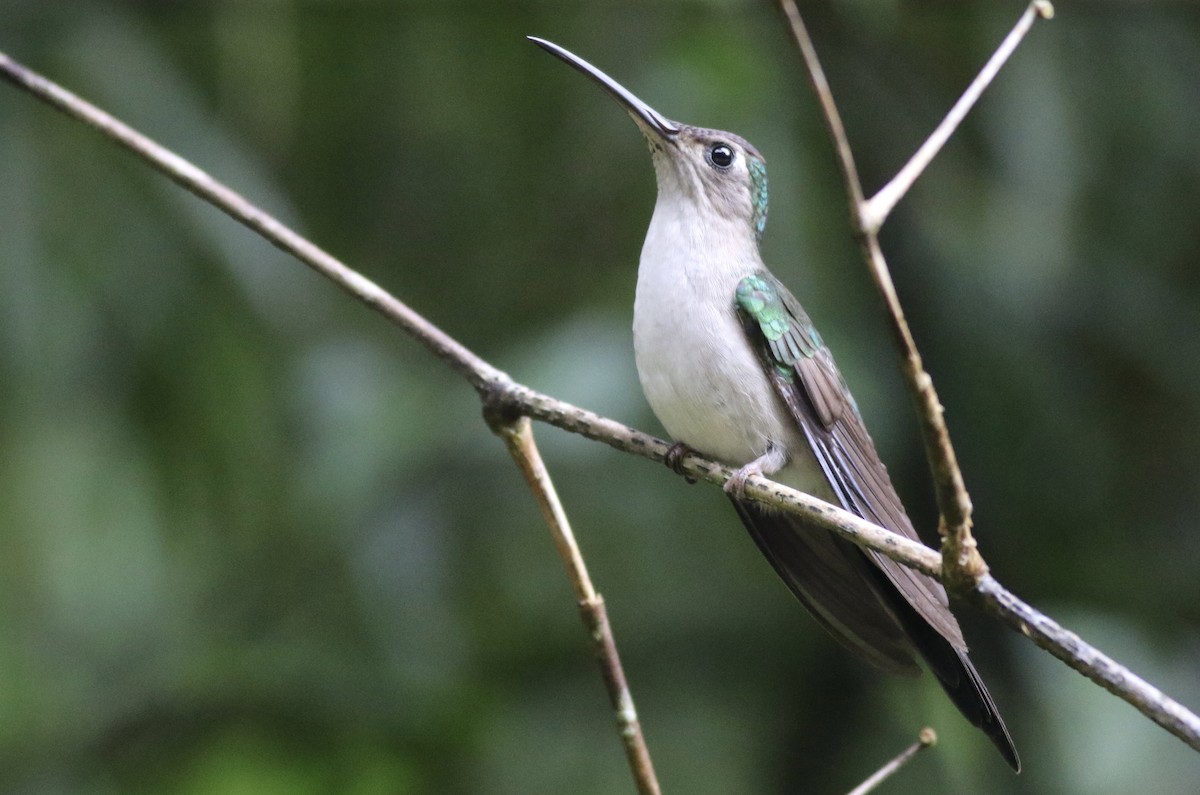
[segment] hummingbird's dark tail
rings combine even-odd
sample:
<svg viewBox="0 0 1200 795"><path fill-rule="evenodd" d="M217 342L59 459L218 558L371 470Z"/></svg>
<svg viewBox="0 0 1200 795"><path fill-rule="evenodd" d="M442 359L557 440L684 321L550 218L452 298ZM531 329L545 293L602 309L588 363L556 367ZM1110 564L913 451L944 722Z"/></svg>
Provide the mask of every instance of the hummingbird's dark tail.
<svg viewBox="0 0 1200 795"><path fill-rule="evenodd" d="M920 671L911 654L919 653L961 714L987 735L1010 766L1019 773L1021 765L1014 744L984 683L969 659L956 622L946 606L940 617L943 629L951 627L957 642L953 642L919 612L881 567L900 567L891 559L871 557L860 548L822 528L807 525L798 516L769 509L749 501L733 498L732 502L752 538L799 601L830 634L875 667L892 673L916 675Z"/></svg>
<svg viewBox="0 0 1200 795"><path fill-rule="evenodd" d="M1021 764L1015 745L989 692L965 650L956 648L927 622L903 598L892 598L889 606L900 621L912 645L926 662L934 676L955 705L969 722L983 731L993 743L1010 766L1019 774ZM894 592L887 588L885 577L883 593Z"/></svg>

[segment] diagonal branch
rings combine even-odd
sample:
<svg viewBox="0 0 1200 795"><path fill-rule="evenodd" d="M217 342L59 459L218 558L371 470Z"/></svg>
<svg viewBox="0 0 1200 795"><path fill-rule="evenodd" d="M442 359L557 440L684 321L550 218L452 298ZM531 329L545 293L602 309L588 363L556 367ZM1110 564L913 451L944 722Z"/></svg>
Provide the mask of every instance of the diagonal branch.
<svg viewBox="0 0 1200 795"><path fill-rule="evenodd" d="M941 150L1031 28L1036 19L1051 19L1054 13L1053 6L1045 0L1033 0L1014 27L943 120L900 171L862 207L862 220L864 228L873 234L878 232L892 210Z"/></svg>
<svg viewBox="0 0 1200 795"><path fill-rule="evenodd" d="M1132 705L1150 719L1200 752L1200 717L1125 667L1015 596L990 575L985 575L980 581L972 598L1015 630L1028 637L1037 645L1105 689Z"/></svg>
<svg viewBox="0 0 1200 795"><path fill-rule="evenodd" d="M553 537L574 589L582 618L590 636L615 715L618 728L639 795L660 795L661 791L620 660L602 596L595 591L579 548L555 489L536 446L529 417L509 413L502 404L485 400L484 417L495 434L501 437L535 497Z"/></svg>
<svg viewBox="0 0 1200 795"><path fill-rule="evenodd" d="M834 505L760 476L752 476L746 482L746 495L759 502L802 515L810 522L857 544L879 552L905 565L934 577L940 577L941 557L937 552L907 538L884 529ZM665 464L671 443L511 381L497 386L487 400L506 405L506 410L522 414L562 429L608 445L618 450ZM722 486L733 473L732 469L695 454L688 454L679 461L679 472L692 480L702 480Z"/></svg>
<svg viewBox="0 0 1200 795"><path fill-rule="evenodd" d="M346 266L198 168L75 95L0 53L0 77L103 134L192 192L331 280L345 291L393 322L465 378L492 407L488 410L523 415L653 461L664 462L670 445L662 440L518 384L370 280ZM986 609L1071 666L1135 707L1193 748L1200 750L1200 718L1124 667L1013 595L985 574L969 591ZM944 577L942 558L935 551L869 523L837 507L755 475L747 480L747 494L757 500L802 515L807 521L934 577ZM682 474L717 484L725 483L732 470L694 454L681 460Z"/></svg>
<svg viewBox="0 0 1200 795"><path fill-rule="evenodd" d="M58 110L95 129L107 138L128 150L170 179L260 235L274 246L292 255L331 281L348 294L385 316L445 362L479 391L494 381L505 378L504 374L376 284L372 282L196 166L92 104L0 52L0 77Z"/></svg>
<svg viewBox="0 0 1200 795"><path fill-rule="evenodd" d="M925 727L919 733L917 741L912 744L852 790L848 795L866 795L876 789L881 784L897 772L921 751L937 744L937 736L933 728Z"/></svg>

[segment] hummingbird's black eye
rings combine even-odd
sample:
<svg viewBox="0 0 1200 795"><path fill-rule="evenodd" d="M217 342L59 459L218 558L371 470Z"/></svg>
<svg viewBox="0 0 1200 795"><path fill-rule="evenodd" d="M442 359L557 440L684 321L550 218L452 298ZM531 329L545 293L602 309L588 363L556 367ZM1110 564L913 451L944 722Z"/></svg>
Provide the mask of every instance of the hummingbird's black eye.
<svg viewBox="0 0 1200 795"><path fill-rule="evenodd" d="M735 154L731 147L722 143L718 143L713 145L708 149L707 158L712 165L718 168L723 169L727 168L733 163Z"/></svg>

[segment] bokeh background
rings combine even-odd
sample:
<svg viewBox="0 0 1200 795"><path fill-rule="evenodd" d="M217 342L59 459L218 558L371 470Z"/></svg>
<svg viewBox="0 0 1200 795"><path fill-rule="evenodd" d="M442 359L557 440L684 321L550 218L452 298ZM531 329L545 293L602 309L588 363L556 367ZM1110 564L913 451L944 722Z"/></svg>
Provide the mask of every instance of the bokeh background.
<svg viewBox="0 0 1200 795"><path fill-rule="evenodd" d="M560 564L531 500L467 387L414 343L296 263L93 134L6 86L0 87L0 791L8 793L615 793L632 790L606 700ZM637 426L661 433L637 389L629 331L636 262L655 193L649 160L633 124L594 86L522 39L541 34L594 61L672 118L741 132L767 154L773 188L766 261L799 294L831 343L919 527L936 520L913 417L874 296L848 232L841 186L799 60L772 5L744 0L633 2L236 0L192 3L0 0L0 46L201 165L394 292L519 381ZM1194 2L1061 2L1058 19L1037 29L885 231L895 277L944 402L973 497L983 551L1002 582L1193 708L1200 707L1200 111L1200 17ZM609 611L666 793L845 792L931 724L943 740L886 787L890 793L1193 793L1200 787L1200 755L994 621L961 610L975 656L1018 743L1027 771L1015 778L930 680L881 679L828 640L775 579L718 491L549 427L537 432ZM898 169L1011 26L1020 2L804 2L869 189Z"/></svg>

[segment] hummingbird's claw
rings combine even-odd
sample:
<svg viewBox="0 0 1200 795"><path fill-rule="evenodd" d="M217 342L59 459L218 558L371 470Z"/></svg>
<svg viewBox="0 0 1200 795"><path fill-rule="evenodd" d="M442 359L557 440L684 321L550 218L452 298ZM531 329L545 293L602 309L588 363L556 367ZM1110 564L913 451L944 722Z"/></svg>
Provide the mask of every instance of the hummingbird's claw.
<svg viewBox="0 0 1200 795"><path fill-rule="evenodd" d="M694 452L689 446L681 442L677 442L669 448L664 457L664 462L667 467L671 469L677 474L682 475L689 484L694 484L696 479L686 474L683 469L682 460L685 456Z"/></svg>
<svg viewBox="0 0 1200 795"><path fill-rule="evenodd" d="M723 489L727 494L736 499L743 499L745 496L745 489L748 478L754 475L762 475L763 471L761 467L756 465L758 462L753 462L736 470L723 485Z"/></svg>
<svg viewBox="0 0 1200 795"><path fill-rule="evenodd" d="M772 442L761 456L736 470L729 478L723 486L726 493L737 499L743 499L745 495L745 489L747 481L751 476L763 476L770 477L783 468L788 463L788 457L783 447Z"/></svg>

